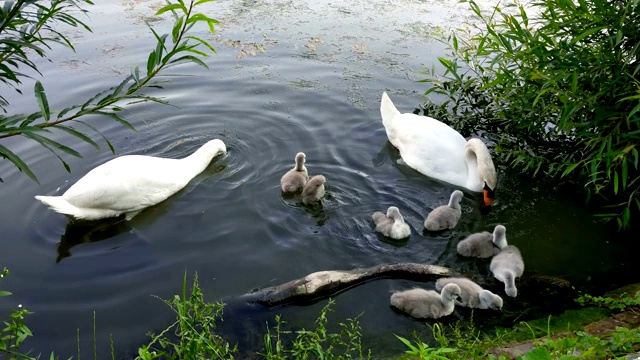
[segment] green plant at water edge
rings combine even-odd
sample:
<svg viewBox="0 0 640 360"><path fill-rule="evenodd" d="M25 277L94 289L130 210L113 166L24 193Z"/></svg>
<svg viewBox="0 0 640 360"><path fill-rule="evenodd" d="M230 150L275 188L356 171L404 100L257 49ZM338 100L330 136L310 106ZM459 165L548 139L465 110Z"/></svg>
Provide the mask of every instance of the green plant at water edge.
<svg viewBox="0 0 640 360"><path fill-rule="evenodd" d="M220 303L210 303L206 302L199 286L197 272L194 276L191 293L187 295L187 278L185 273L182 289L182 296L176 295L170 300L161 300L175 312L177 320L159 334L150 334L151 342L138 348L138 360L162 359L176 359L187 360L194 359L232 359L237 347L230 347L229 343L215 333L216 321L221 321L224 305Z"/></svg>
<svg viewBox="0 0 640 360"><path fill-rule="evenodd" d="M2 352L7 359L24 359L29 358L28 356L20 353L19 348L26 338L33 335L24 322L25 316L31 313L20 305L18 305L18 309L11 312L8 320L3 321L4 327L0 333L0 352ZM2 279L10 273L5 267L1 273L0 271L0 279ZM0 296L8 296L12 294L7 291L0 290Z"/></svg>
<svg viewBox="0 0 640 360"><path fill-rule="evenodd" d="M620 229L629 229L632 217L640 214L640 169L639 165L640 125L640 2L636 0L536 0L525 7L518 2L500 3L487 14L473 1L469 1L470 8L481 20L450 34L439 33L439 38L450 47L450 55L438 59L445 71L441 76L434 66L425 70L427 78L421 81L431 84L426 94L438 95L444 101L438 105L428 100L425 106L429 113L444 115L444 120L463 133L484 132L496 143L495 149L500 159L512 168L538 176L542 175L587 191L587 198L602 209L596 216L606 221L614 220Z"/></svg>
<svg viewBox="0 0 640 360"><path fill-rule="evenodd" d="M359 316L353 319L347 319L347 323L338 323L342 330L338 333L332 333L327 330L327 314L332 311L331 307L336 302L329 298L328 304L324 306L315 322L317 327L314 331L304 329L295 331L296 336L288 346L282 336L293 333L288 330L283 330L282 325L286 324L278 314L276 318L275 333L271 334L271 329L267 327L267 332L264 336L265 352L259 354L264 358L270 360L293 359L363 359L372 357L369 350L365 356L362 349L361 338L361 329L359 323Z"/></svg>
<svg viewBox="0 0 640 360"><path fill-rule="evenodd" d="M618 310L623 311L631 307L636 307L640 306L640 291L637 291L634 297L629 296L626 292L619 296L615 298L611 297L604 297L600 296L596 297L588 294L584 294L575 300L578 303L583 306L588 304L593 305L601 306L607 308L611 310Z"/></svg>
<svg viewBox="0 0 640 360"><path fill-rule="evenodd" d="M201 59L208 56L208 51L215 53L214 48L206 41L189 33L195 24L205 23L213 34L216 20L195 11L195 7L214 0L179 0L168 3L157 11L156 16L170 11L175 18L171 33L160 35L150 26L149 27L157 41L155 49L149 54L146 65L142 70L137 66L133 67L131 73L116 86L100 92L81 104L73 105L58 111L51 109L43 86L39 80L35 82L34 91L39 110L30 114L0 115L0 141L5 138L19 136L35 141L58 157L67 171L71 170L58 152L80 157L81 153L51 138L52 130L61 131L79 139L99 149L99 145L87 135L87 131L93 131L104 139L110 150L114 152L113 146L95 127L79 119L87 115L95 115L107 117L131 129L136 129L120 115L126 106L143 102L168 103L159 97L145 95L141 91L161 87L161 83L154 79L164 70L179 64L192 63L208 68ZM54 0L46 6L35 0L5 1L0 12L0 80L20 92L21 79L29 76L17 70L22 64L38 72L37 65L28 57L34 54L44 58L51 44L58 43L74 49L69 39L60 32L57 25L63 23L74 27L81 26L90 31L89 27L75 17L71 9L78 9L83 13L87 12L79 4L93 4L88 0ZM20 157L0 143L0 158L5 158L36 182L37 177ZM5 109L7 103L4 97L0 97L0 108Z"/></svg>
<svg viewBox="0 0 640 360"><path fill-rule="evenodd" d="M637 351L640 347L640 329L629 329L621 327L617 327L613 333L605 338L600 338L580 331L555 339L548 338L537 342L537 346L522 357L523 360L542 360L561 359L565 360L574 359L614 359L625 358L625 355Z"/></svg>
<svg viewBox="0 0 640 360"><path fill-rule="evenodd" d="M450 359L453 354L450 354L457 351L457 349L447 348L449 347L432 348L427 344L423 342L417 337L415 339L415 345L409 340L405 338L395 335L399 340L409 348L405 353L419 358L424 360L431 359L435 359L446 360Z"/></svg>

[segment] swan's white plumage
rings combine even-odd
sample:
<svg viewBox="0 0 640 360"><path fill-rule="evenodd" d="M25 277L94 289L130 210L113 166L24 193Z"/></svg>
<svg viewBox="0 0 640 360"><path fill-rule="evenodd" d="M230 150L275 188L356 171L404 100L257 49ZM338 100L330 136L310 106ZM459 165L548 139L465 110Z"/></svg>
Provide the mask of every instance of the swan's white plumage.
<svg viewBox="0 0 640 360"><path fill-rule="evenodd" d="M497 182L495 168L487 148L479 139L472 139L468 141L456 131L447 125L435 119L410 113L400 113L385 92L382 95L380 110L383 124L389 140L400 152L401 157L407 165L423 174L439 180L477 192L482 192L485 184L494 190Z"/></svg>
<svg viewBox="0 0 640 360"><path fill-rule="evenodd" d="M117 216L124 214L130 219L143 209L161 202L186 186L188 182L205 169L215 155L226 153L226 146L221 140L216 139L208 142L191 155L181 159L173 159L142 155L127 155L118 157L103 164L93 169L75 183L62 196L35 196L35 198L57 212L79 219L92 220Z"/></svg>

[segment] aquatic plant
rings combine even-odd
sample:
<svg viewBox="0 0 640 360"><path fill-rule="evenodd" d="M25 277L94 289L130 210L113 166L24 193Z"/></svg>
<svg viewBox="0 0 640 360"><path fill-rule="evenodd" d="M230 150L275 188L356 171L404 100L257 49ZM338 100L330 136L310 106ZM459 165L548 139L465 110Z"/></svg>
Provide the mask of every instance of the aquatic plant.
<svg viewBox="0 0 640 360"><path fill-rule="evenodd" d="M429 116L439 117L454 127L468 133L480 132L495 142L495 148L500 160L511 168L537 176L544 176L586 192L586 198L599 208L597 217L605 221L615 221L621 230L631 227L631 217L640 214L640 169L639 165L640 123L640 2L624 0L537 0L524 6L517 1L497 4L489 13L484 11L472 0L467 3L478 19L455 32L438 34L438 38L449 46L450 54L438 59L444 73L434 66L425 69L426 79L421 80L431 86L424 95L437 95L438 103L428 99L424 107Z"/></svg>
<svg viewBox="0 0 640 360"><path fill-rule="evenodd" d="M214 48L206 41L188 33L197 24L205 23L212 34L218 21L195 11L195 7L214 0L179 0L175 2L169 2L157 11L156 16L170 11L174 17L174 23L170 33L160 35L147 23L157 42L154 50L149 53L145 68L141 71L139 66L134 66L130 74L117 85L94 95L83 103L70 106L58 111L50 109L48 99L41 81L35 81L34 92L39 110L30 114L0 115L0 140L17 135L34 141L53 153L62 163L66 170L71 169L57 152L80 157L77 151L51 138L53 130L62 131L99 149L99 144L86 134L90 130L103 138L112 153L114 149L109 141L98 129L86 122L79 120L85 115L96 115L109 118L134 131L135 127L120 115L126 106L144 102L167 104L162 98L142 94L143 90L162 87L155 79L163 70L179 64L192 63L208 68L202 59L208 56L208 51L215 53ZM64 24L74 27L82 27L88 31L92 30L76 16L75 10L85 14L89 12L80 5L94 4L89 0L54 0L44 6L35 0L5 1L0 10L0 80L22 94L19 86L24 78L31 78L17 68L23 65L39 73L33 55L45 58L53 43L62 44L75 51L73 44L62 32L59 25ZM0 158L5 158L32 179L38 181L36 176L25 162L7 147L0 144ZM0 108L6 112L7 100L0 96ZM82 130L70 125L82 125Z"/></svg>

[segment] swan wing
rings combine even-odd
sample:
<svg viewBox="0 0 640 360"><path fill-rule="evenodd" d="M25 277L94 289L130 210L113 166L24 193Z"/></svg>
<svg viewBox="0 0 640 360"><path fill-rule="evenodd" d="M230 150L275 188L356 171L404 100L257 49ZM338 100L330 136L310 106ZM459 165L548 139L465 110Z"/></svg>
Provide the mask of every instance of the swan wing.
<svg viewBox="0 0 640 360"><path fill-rule="evenodd" d="M395 116L387 130L387 134L391 143L399 149L402 159L409 166L425 175L459 186L465 186L467 178L467 167L464 156L466 141L458 132L438 120L429 117L406 113Z"/></svg>
<svg viewBox="0 0 640 360"><path fill-rule="evenodd" d="M70 203L80 208L110 209L122 211L131 211L141 209L158 203L181 189L191 180L181 160L138 155L129 155L114 159L93 169L68 189L62 196Z"/></svg>

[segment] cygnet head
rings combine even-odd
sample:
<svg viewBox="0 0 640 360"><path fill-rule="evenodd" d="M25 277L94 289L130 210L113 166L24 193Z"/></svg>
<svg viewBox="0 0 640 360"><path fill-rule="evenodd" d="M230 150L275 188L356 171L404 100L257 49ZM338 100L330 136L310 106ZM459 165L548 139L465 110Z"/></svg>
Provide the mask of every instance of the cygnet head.
<svg viewBox="0 0 640 360"><path fill-rule="evenodd" d="M488 290L484 289L480 291L479 296L480 302L487 308L495 310L501 310L503 305L503 300L500 296L495 294Z"/></svg>
<svg viewBox="0 0 640 360"><path fill-rule="evenodd" d="M450 198L449 207L455 208L459 208L459 205L464 195L462 191L458 190L456 190L451 194Z"/></svg>
<svg viewBox="0 0 640 360"><path fill-rule="evenodd" d="M442 288L441 295L443 300L449 301L453 301L461 297L461 290L459 286L457 284L453 283L449 283Z"/></svg>
<svg viewBox="0 0 640 360"><path fill-rule="evenodd" d="M303 170L306 159L306 157L305 153L301 152L298 152L295 157L295 161L296 165L295 168L297 171L301 171Z"/></svg>
<svg viewBox="0 0 640 360"><path fill-rule="evenodd" d="M507 243L506 236L506 228L502 225L498 225L494 228L493 235L493 241L494 245L500 249L502 249L508 245Z"/></svg>
<svg viewBox="0 0 640 360"><path fill-rule="evenodd" d="M403 221L403 218L398 208L394 206L392 206L388 208L387 213L387 217L397 220Z"/></svg>

